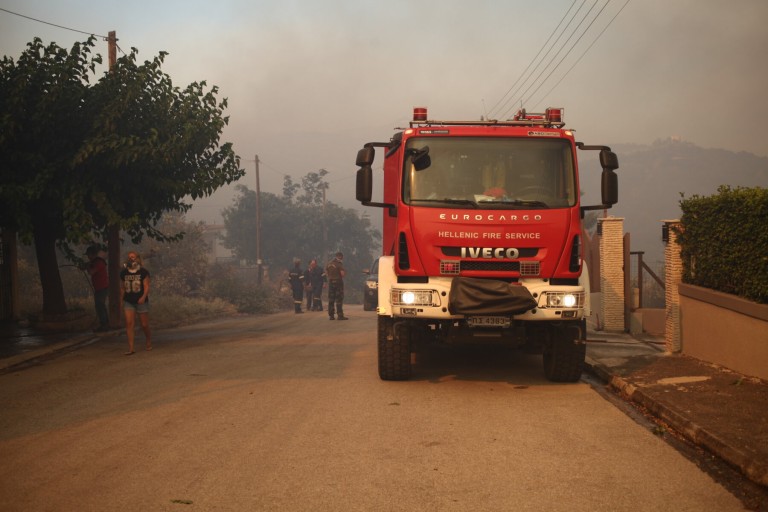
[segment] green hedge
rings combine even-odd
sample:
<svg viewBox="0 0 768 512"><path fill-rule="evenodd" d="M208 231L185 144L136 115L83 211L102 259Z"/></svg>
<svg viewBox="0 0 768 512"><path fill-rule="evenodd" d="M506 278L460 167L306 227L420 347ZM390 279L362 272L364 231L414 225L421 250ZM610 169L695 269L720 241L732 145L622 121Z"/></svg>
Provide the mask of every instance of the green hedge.
<svg viewBox="0 0 768 512"><path fill-rule="evenodd" d="M739 296L760 303L768 303L768 189L720 186L716 195L704 197L695 195L680 202L682 213L679 239L683 264L683 282Z"/></svg>

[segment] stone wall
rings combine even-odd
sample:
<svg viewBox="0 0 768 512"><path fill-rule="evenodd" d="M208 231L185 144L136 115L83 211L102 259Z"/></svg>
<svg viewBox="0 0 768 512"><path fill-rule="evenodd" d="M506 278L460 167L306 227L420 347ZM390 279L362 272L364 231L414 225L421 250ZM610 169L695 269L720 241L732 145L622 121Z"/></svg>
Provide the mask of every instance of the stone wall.
<svg viewBox="0 0 768 512"><path fill-rule="evenodd" d="M679 287L680 299L682 352L696 358L723 366L742 374L768 380L768 305L755 303L735 296L696 286L681 283Z"/></svg>

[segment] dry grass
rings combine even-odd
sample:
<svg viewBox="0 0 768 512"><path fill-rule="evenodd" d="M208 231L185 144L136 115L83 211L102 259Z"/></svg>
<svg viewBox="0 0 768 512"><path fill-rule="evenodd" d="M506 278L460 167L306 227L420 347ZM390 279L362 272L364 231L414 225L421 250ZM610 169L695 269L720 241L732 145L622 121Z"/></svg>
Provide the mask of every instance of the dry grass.
<svg viewBox="0 0 768 512"><path fill-rule="evenodd" d="M150 321L152 326L156 328L170 327L189 324L205 320L227 316L233 316L237 314L235 306L218 298L209 300L179 296L164 296L160 294L153 294L151 298ZM68 308L72 311L84 311L92 320L93 326L97 324L92 298L86 299L75 299L68 302Z"/></svg>

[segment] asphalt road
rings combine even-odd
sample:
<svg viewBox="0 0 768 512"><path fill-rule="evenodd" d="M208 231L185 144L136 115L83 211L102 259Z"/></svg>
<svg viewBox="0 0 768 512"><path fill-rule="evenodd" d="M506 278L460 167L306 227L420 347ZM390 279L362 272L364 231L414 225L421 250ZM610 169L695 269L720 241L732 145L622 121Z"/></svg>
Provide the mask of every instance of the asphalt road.
<svg viewBox="0 0 768 512"><path fill-rule="evenodd" d="M232 319L154 333L154 351L144 352L141 332L137 332L137 354L124 357L125 336L111 337L35 366L0 376L0 511L165 511L260 510L291 511L499 511L744 510L739 501L653 433L625 415L585 383L553 384L543 378L540 357L501 349L450 350L431 352L420 359L413 381L382 382L376 372L375 313L348 306L349 322L329 322L323 313L288 314Z"/></svg>

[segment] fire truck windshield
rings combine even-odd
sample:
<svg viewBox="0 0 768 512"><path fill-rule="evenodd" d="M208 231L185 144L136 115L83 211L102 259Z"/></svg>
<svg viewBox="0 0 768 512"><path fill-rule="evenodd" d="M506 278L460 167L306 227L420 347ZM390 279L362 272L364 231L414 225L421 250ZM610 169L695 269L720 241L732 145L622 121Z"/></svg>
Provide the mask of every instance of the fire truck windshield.
<svg viewBox="0 0 768 512"><path fill-rule="evenodd" d="M564 139L541 139L498 137L413 137L407 141L405 154L424 154L423 148L428 147L429 162L425 168L423 160L416 166L411 157L406 158L404 165L403 201L414 206L495 209L545 208L561 208L575 206L577 197L572 151L569 141Z"/></svg>

